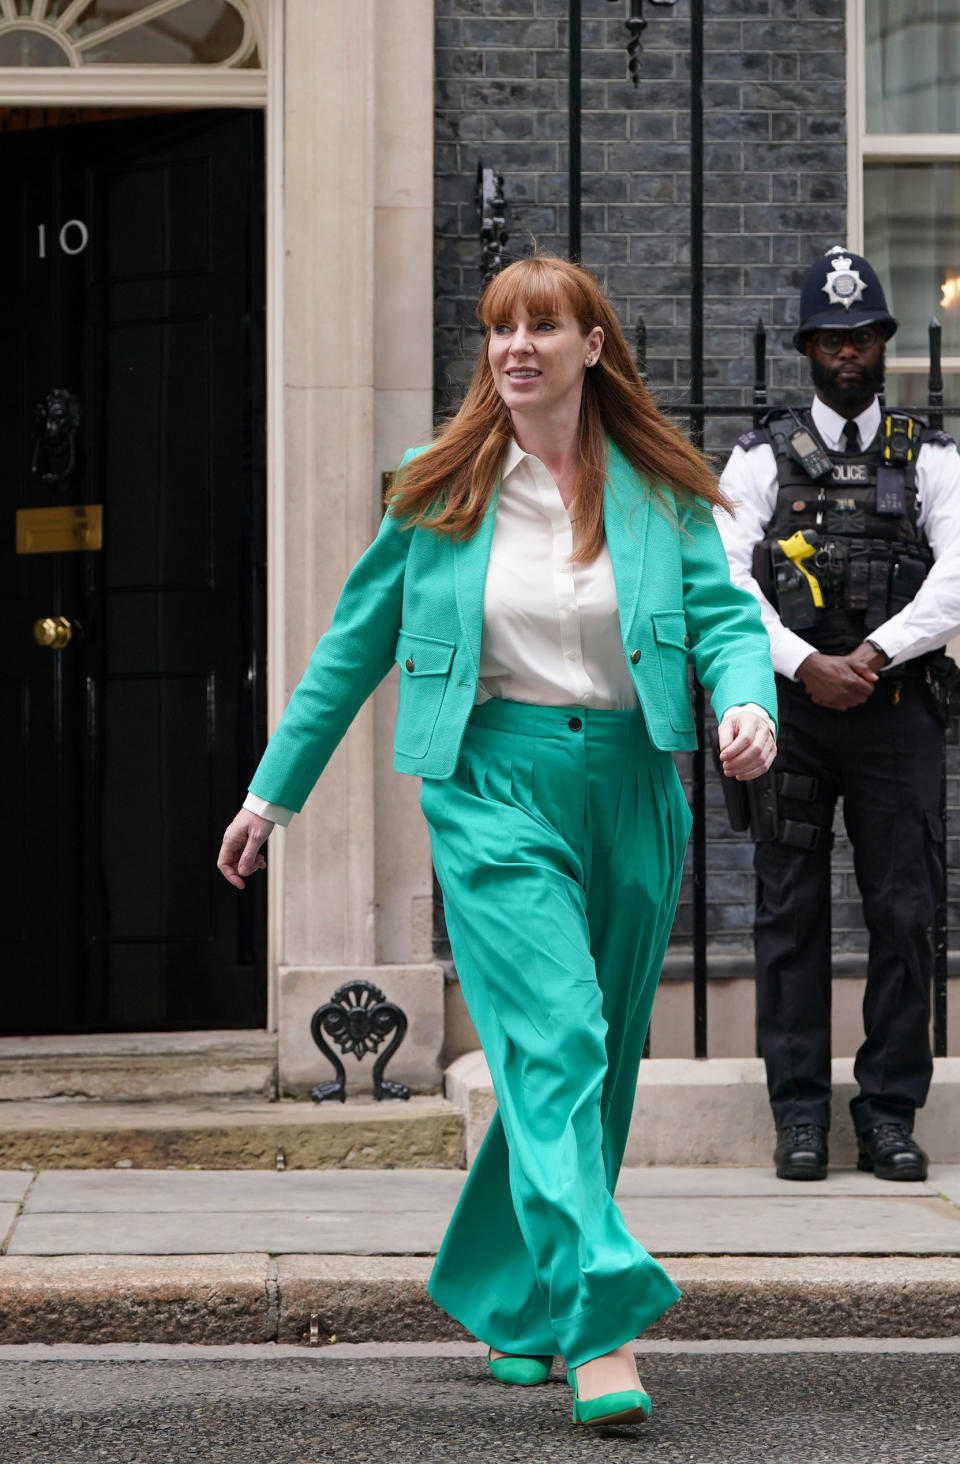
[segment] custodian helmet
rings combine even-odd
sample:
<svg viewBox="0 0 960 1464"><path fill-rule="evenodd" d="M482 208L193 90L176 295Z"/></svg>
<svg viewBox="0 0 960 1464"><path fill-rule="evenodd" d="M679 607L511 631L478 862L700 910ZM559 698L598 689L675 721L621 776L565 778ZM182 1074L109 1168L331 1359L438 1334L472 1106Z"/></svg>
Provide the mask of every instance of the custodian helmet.
<svg viewBox="0 0 960 1464"><path fill-rule="evenodd" d="M888 311L883 289L875 272L866 259L839 246L835 246L807 269L801 288L800 305L801 324L793 339L798 351L804 352L807 339L815 331L827 328L851 330L867 324L881 325L888 340L895 332L899 323Z"/></svg>

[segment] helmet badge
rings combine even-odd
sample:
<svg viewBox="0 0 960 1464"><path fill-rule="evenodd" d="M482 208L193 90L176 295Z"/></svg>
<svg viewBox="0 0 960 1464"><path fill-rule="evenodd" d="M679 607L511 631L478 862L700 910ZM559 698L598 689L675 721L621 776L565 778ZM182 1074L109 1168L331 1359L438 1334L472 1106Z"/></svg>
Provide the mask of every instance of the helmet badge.
<svg viewBox="0 0 960 1464"><path fill-rule="evenodd" d="M866 284L850 258L838 253L833 255L825 284L821 287L831 305L841 305L847 310L861 299L866 289Z"/></svg>

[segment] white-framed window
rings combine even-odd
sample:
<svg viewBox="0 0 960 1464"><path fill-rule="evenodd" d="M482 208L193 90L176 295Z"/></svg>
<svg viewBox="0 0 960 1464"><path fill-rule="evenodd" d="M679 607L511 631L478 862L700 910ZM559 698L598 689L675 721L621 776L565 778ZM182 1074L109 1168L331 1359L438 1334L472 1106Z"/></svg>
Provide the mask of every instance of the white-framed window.
<svg viewBox="0 0 960 1464"><path fill-rule="evenodd" d="M128 65L193 66L258 69L261 65L257 17L250 0L137 0L0 0L0 67L83 67Z"/></svg>
<svg viewBox="0 0 960 1464"><path fill-rule="evenodd" d="M960 6L956 0L847 0L848 187L848 246L864 254L879 273L900 328L888 347L886 397L891 404L922 407L927 399L930 318L936 316L942 324L942 359L946 404L960 406Z"/></svg>

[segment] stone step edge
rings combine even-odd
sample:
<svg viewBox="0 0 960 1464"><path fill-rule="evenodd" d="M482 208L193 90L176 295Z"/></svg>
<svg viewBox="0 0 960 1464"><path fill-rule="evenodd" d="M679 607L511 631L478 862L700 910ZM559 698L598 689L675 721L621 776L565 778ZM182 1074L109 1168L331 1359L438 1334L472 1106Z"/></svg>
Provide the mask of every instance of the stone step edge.
<svg viewBox="0 0 960 1464"><path fill-rule="evenodd" d="M623 1161L626 1167L664 1166L769 1165L774 1145L774 1129L768 1101L764 1064L760 1058L724 1058L694 1059L650 1058L640 1063L632 1119ZM960 1127L955 1120L960 1100L960 1057L936 1058L929 1100L916 1117L915 1137L938 1164L960 1163ZM489 1070L481 1050L460 1055L445 1071L445 1095L465 1113L467 1163L473 1163L496 1107ZM830 1148L832 1163L846 1166L856 1161L856 1146L848 1105L855 1092L852 1058L839 1058L832 1062L832 1114Z"/></svg>
<svg viewBox="0 0 960 1464"><path fill-rule="evenodd" d="M195 1104L10 1103L0 1105L0 1169L107 1169L119 1166L146 1169L201 1167L205 1169L461 1168L464 1162L464 1117L459 1109L442 1098L414 1096L406 1103L353 1102L318 1105L291 1102L233 1103L223 1101Z"/></svg>
<svg viewBox="0 0 960 1464"><path fill-rule="evenodd" d="M217 1344L277 1342L288 1343L379 1342L468 1340L469 1335L430 1301L426 1288L432 1257L251 1255L165 1256L7 1257L0 1259L0 1344L147 1342ZM644 1337L671 1340L957 1336L960 1331L960 1257L693 1257L670 1258L665 1265L685 1295Z"/></svg>

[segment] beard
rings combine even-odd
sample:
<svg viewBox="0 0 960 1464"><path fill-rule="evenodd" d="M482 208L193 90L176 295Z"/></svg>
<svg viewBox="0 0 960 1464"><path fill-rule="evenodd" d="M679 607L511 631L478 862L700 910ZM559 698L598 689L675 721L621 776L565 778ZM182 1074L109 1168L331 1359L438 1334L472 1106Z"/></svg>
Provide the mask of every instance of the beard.
<svg viewBox="0 0 960 1464"><path fill-rule="evenodd" d="M811 374L815 388L826 403L841 415L851 417L859 415L882 389L884 382L884 360L882 354L875 366L864 366L858 379L840 384L836 379L837 365L826 367L820 364L814 355L810 357Z"/></svg>

